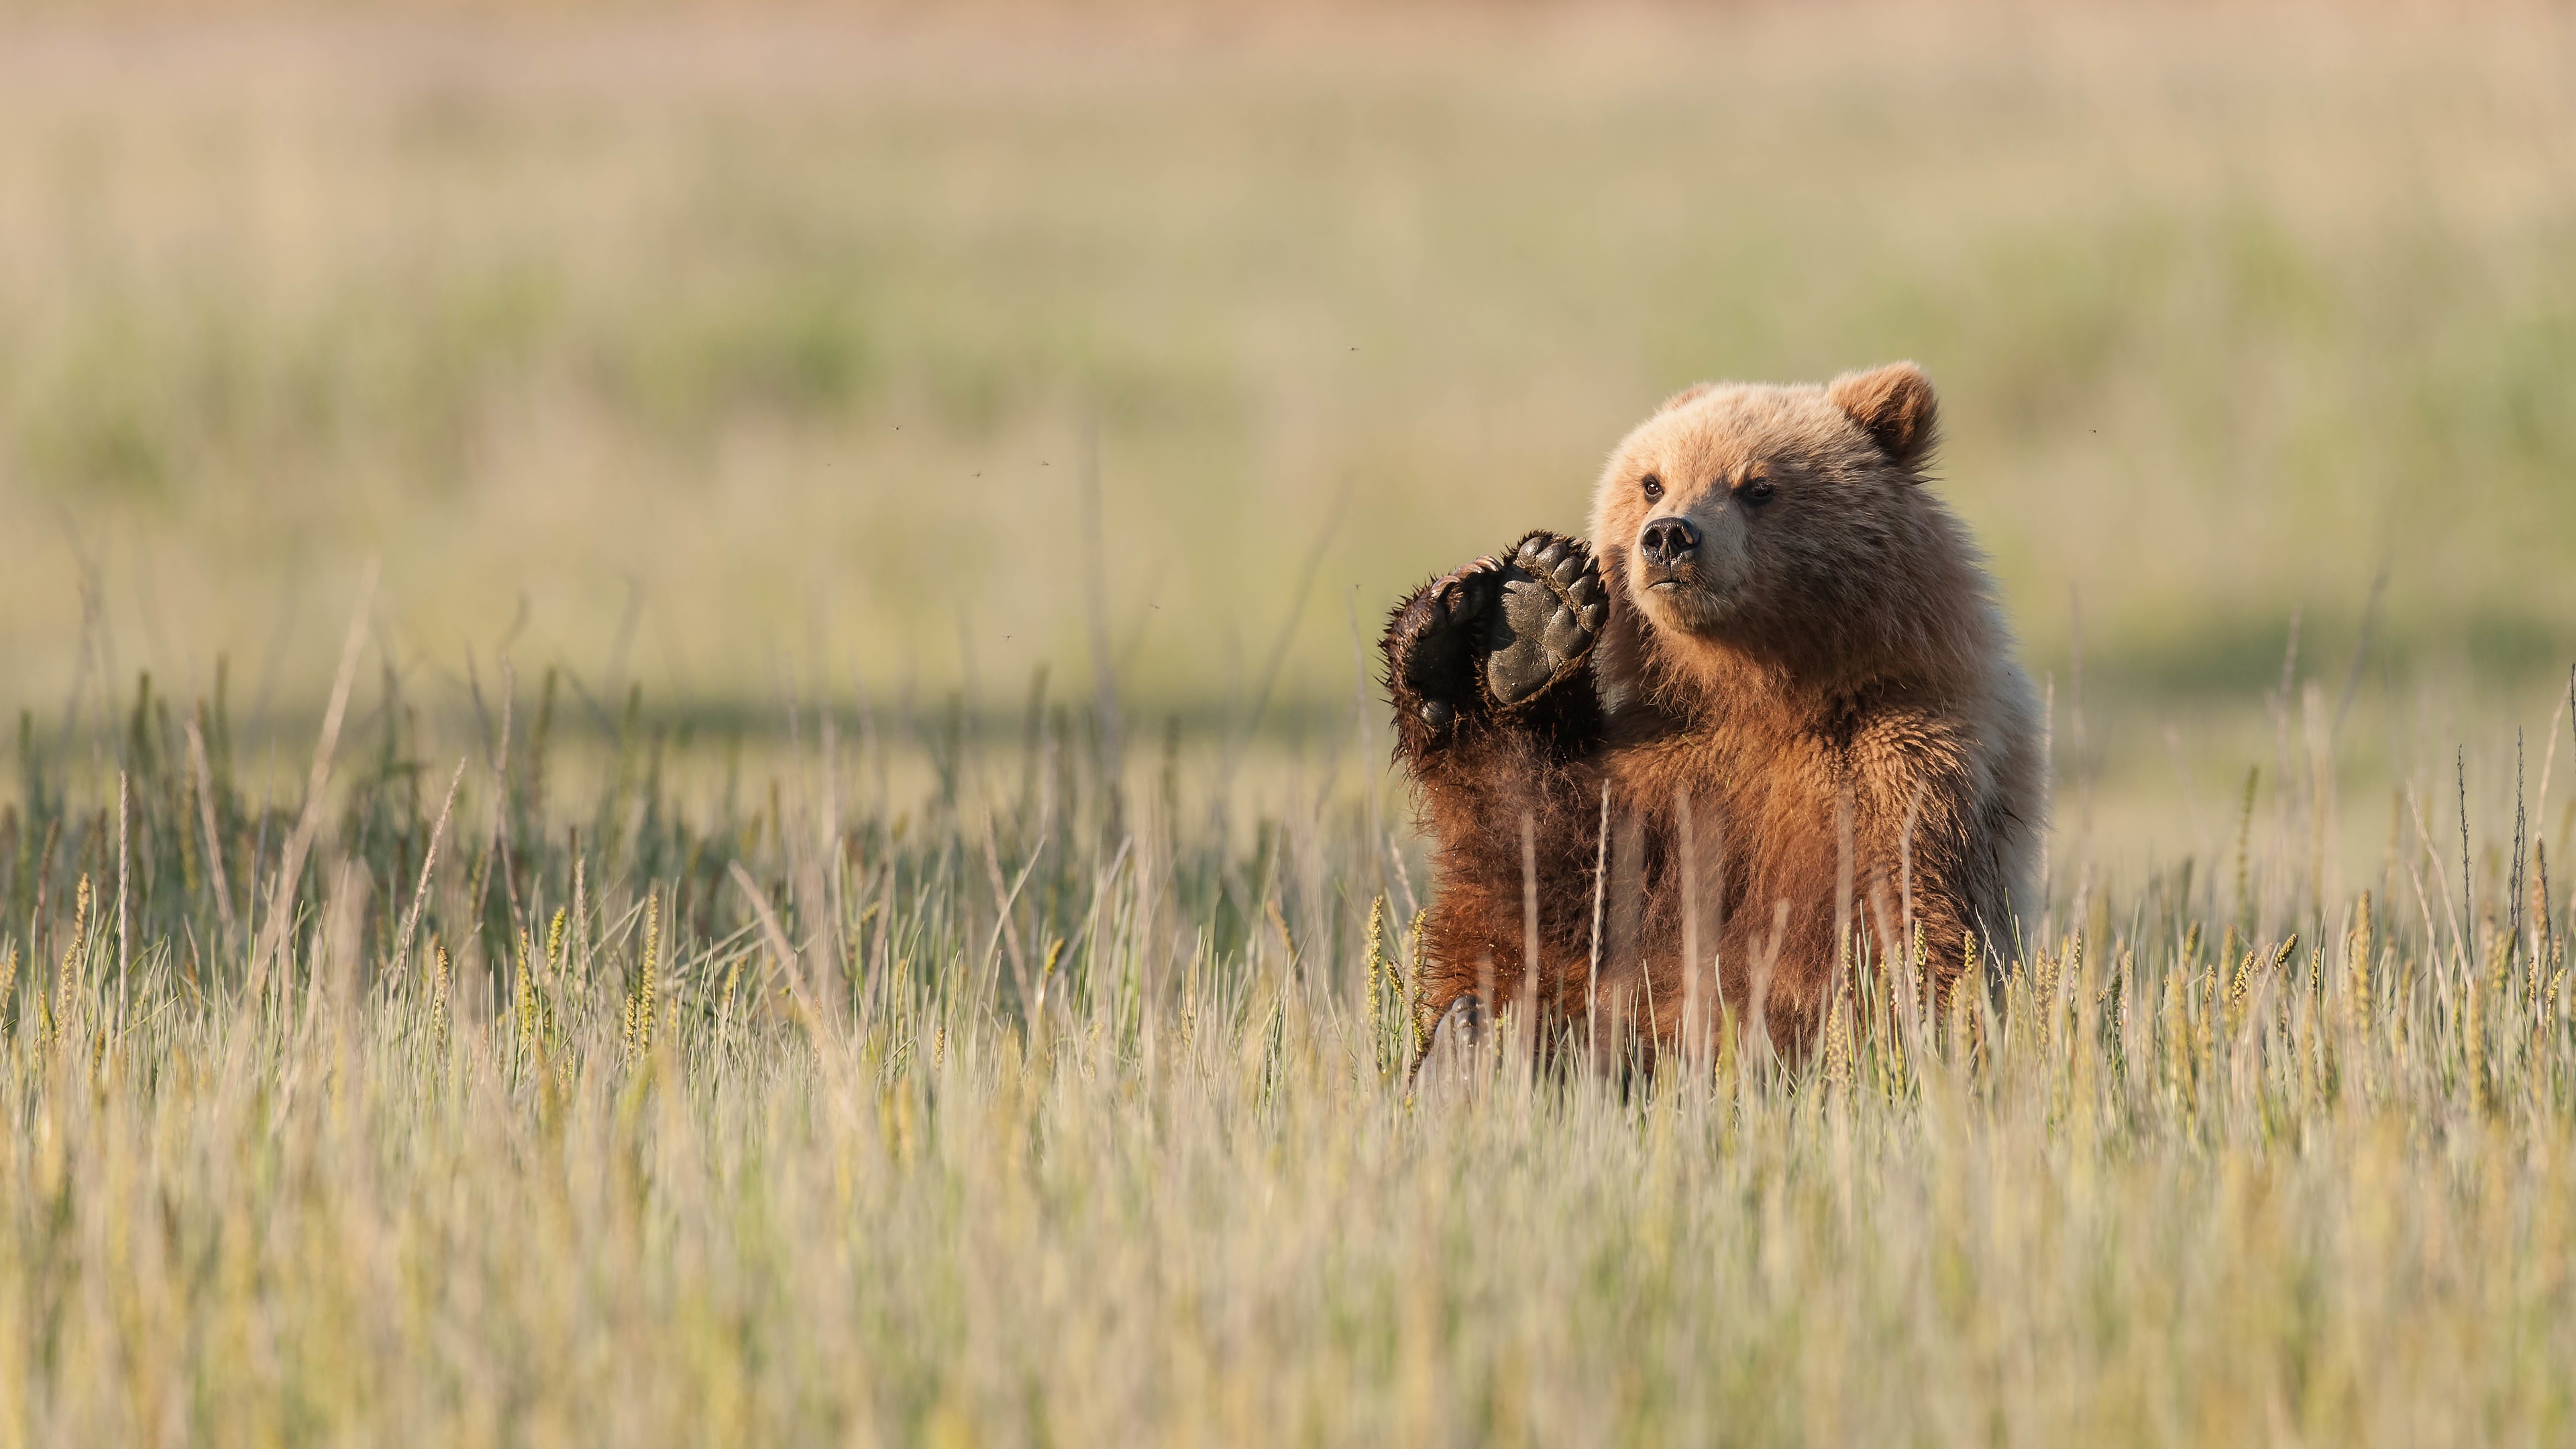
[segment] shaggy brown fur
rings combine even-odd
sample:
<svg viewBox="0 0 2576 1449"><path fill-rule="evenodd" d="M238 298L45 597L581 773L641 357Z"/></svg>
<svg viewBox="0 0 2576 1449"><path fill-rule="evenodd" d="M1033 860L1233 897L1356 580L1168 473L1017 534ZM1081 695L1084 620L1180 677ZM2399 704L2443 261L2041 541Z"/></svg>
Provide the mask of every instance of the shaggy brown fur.
<svg viewBox="0 0 2576 1449"><path fill-rule="evenodd" d="M1440 878L1416 1001L1423 1037L1464 996L1504 1009L1523 999L1560 1026L1633 1028L1668 1047L1716 1022L1719 1002L1793 1052L1813 1038L1837 984L1843 937L1889 961L1919 932L1933 984L1946 997L1978 935L1986 963L2003 960L2022 919L2046 803L2038 712L1973 544L1922 475L1935 438L1935 393L1918 368L1901 363L1816 386L1700 385L1675 396L1617 446L1598 482L1590 538L1608 608L1596 634L1557 617L1559 653L1528 667L1531 691L1508 703L1482 669L1514 636L1502 599L1523 586L1511 560L1485 560L1430 584L1396 609L1385 643L1402 762L1414 779Z"/></svg>

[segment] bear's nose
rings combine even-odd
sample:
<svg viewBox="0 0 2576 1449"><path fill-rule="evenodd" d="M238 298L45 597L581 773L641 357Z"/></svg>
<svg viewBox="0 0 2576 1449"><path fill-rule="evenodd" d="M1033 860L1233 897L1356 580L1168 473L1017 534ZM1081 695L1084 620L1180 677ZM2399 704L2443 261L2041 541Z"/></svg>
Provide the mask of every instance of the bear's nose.
<svg viewBox="0 0 2576 1449"><path fill-rule="evenodd" d="M1695 551L1700 541L1699 530L1685 518L1669 516L1651 521L1643 531L1640 543L1641 552L1648 562L1669 567Z"/></svg>

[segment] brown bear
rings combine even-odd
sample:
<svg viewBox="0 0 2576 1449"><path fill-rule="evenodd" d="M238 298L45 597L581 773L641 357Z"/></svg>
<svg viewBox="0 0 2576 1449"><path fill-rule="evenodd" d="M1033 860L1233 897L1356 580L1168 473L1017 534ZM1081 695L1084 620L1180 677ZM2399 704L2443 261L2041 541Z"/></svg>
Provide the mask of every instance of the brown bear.
<svg viewBox="0 0 2576 1449"><path fill-rule="evenodd" d="M1924 477L1936 436L1934 389L1916 365L1900 363L1814 385L1697 384L1673 397L1617 445L1594 495L1590 543L1543 533L1432 582L1395 608L1383 643L1401 763L1413 778L1438 877L1415 995L1418 1041L1480 1034L1487 1014L1523 1004L1548 1041L1610 1030L1631 1051L1707 1042L1722 1009L1793 1057L1812 1041L1852 962L1884 962L1944 1001L1972 960L2001 965L2032 918L2031 877L2047 804L2041 716L1974 544Z"/></svg>

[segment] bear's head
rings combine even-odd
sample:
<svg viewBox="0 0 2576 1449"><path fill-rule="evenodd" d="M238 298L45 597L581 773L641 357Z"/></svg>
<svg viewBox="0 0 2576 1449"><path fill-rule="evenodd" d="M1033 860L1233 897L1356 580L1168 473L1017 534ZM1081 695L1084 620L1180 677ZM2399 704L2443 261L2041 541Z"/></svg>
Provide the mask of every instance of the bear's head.
<svg viewBox="0 0 2576 1449"><path fill-rule="evenodd" d="M1924 484L1924 468L1936 440L1936 397L1927 376L1912 363L1898 363L1816 385L1699 384L1676 395L1617 445L1598 484L1591 521L1591 539L1613 597L1613 622L1595 667L1613 709L1632 697L1673 699L1695 679L1713 685L1750 667L1770 678L1831 689L1974 666L1990 609L1981 570L1963 530Z"/></svg>

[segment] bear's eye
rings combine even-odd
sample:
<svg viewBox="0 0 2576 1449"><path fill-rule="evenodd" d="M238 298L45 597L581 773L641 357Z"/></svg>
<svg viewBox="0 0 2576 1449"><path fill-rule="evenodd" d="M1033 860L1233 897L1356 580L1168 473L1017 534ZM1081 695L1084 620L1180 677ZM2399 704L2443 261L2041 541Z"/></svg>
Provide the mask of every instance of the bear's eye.
<svg viewBox="0 0 2576 1449"><path fill-rule="evenodd" d="M1655 475L1650 473L1641 480L1641 488L1644 498L1651 503L1660 499L1665 491L1661 480Z"/></svg>
<svg viewBox="0 0 2576 1449"><path fill-rule="evenodd" d="M1749 502L1756 504L1766 503L1775 496L1775 486L1767 479L1757 479L1744 486L1744 495Z"/></svg>

